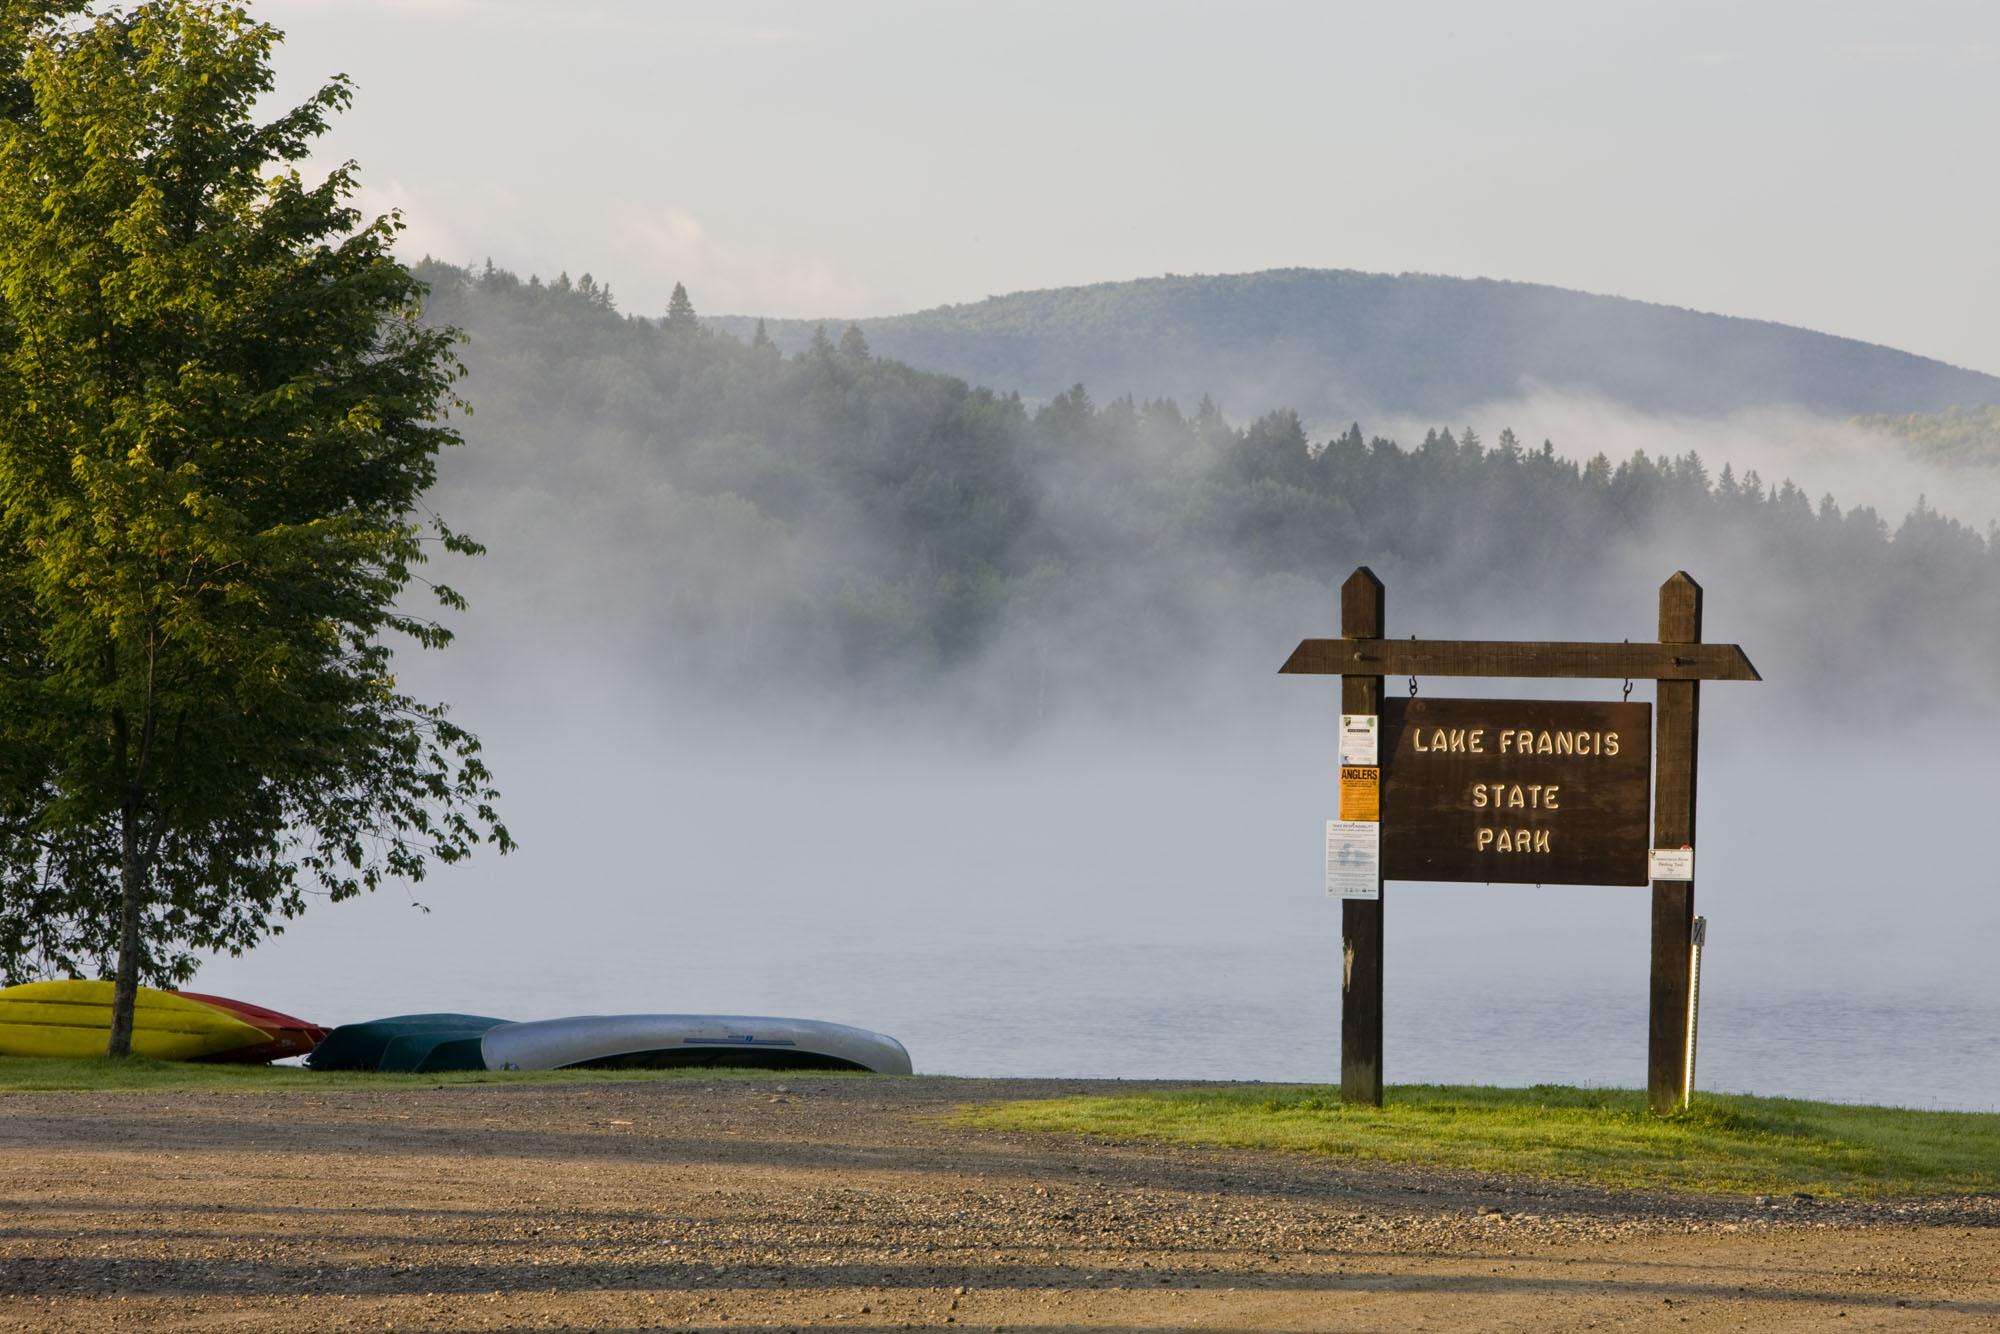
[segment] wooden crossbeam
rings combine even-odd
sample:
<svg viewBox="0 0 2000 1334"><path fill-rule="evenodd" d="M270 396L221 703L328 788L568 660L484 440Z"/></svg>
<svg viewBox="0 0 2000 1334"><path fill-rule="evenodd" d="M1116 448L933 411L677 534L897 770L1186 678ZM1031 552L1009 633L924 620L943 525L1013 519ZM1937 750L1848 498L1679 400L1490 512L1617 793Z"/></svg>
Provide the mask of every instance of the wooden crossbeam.
<svg viewBox="0 0 2000 1334"><path fill-rule="evenodd" d="M1619 643L1369 639L1303 639L1280 670L1282 674L1637 679L1692 681L1707 680L1762 680L1738 645L1707 643Z"/></svg>

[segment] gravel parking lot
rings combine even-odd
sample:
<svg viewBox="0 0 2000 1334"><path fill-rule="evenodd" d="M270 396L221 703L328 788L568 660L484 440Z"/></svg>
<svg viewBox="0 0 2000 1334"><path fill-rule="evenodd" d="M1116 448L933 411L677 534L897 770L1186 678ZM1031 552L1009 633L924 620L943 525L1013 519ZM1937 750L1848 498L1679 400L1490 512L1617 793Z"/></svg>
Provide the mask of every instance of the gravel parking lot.
<svg viewBox="0 0 2000 1334"><path fill-rule="evenodd" d="M965 1102L1136 1087L1077 1082L800 1077L275 1093L16 1094L0 1098L0 1329L447 1330L856 1327L1034 1330L1195 1328L1277 1330L1668 1328L1989 1330L2000 1326L2000 1199L1853 1206L1798 1199L1751 1201L1638 1196L1280 1155L1095 1143L967 1130L949 1118Z"/></svg>

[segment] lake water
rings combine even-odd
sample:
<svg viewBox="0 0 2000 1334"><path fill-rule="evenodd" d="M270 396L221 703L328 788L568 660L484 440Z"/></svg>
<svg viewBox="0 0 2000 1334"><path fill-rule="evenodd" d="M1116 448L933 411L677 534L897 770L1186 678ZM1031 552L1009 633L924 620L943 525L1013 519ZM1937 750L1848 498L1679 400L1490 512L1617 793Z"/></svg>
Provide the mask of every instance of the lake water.
<svg viewBox="0 0 2000 1334"><path fill-rule="evenodd" d="M1147 744L1083 735L971 759L949 747L719 741L715 733L642 728L607 761L601 725L523 712L488 739L521 853L442 872L417 890L426 914L400 889L314 911L249 956L210 963L196 984L332 1023L430 1009L524 1018L647 1010L792 1015L853 1023L895 1035L930 1073L1309 1081L1337 1079L1338 907L1319 893L1319 824L1329 812L1331 724L1316 715L1293 728ZM1974 1110L2000 1109L2000 987L1989 961L2000 918L1983 805L2000 780L1977 746L1939 737L1925 743L1927 784L1853 791L1838 783L1853 737L1772 747L1711 741L1703 757L1699 910L1709 918L1697 1084L1712 1089ZM1390 885L1387 900L1386 1075L1390 1082L1644 1084L1649 907L1646 890Z"/></svg>

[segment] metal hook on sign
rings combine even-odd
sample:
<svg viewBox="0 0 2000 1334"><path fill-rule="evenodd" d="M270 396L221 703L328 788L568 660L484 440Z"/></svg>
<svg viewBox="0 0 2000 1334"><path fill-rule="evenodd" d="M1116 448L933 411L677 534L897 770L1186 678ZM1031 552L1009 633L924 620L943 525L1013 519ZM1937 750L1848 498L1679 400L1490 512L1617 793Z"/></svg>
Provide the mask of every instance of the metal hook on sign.
<svg viewBox="0 0 2000 1334"><path fill-rule="evenodd" d="M1410 698L1415 698L1418 694L1418 681L1416 675L1412 672L1408 679L1408 693ZM1411 637L1412 642L1416 641L1417 636L1413 633Z"/></svg>
<svg viewBox="0 0 2000 1334"><path fill-rule="evenodd" d="M1627 676L1623 682L1621 701L1625 702L1629 702L1629 697L1633 689L1633 681ZM1622 642L1630 644L1629 636Z"/></svg>

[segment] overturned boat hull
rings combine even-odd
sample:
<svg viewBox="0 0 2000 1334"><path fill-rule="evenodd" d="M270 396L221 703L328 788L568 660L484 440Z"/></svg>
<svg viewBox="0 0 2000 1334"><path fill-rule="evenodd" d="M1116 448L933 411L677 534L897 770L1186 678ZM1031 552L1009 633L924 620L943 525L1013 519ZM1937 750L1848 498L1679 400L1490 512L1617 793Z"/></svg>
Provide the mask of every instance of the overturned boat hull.
<svg viewBox="0 0 2000 1334"><path fill-rule="evenodd" d="M508 1021L491 1017L452 1013L427 1013L393 1016L334 1027L314 1049L305 1064L317 1070L354 1070L414 1073L485 1068L477 1047L481 1034Z"/></svg>
<svg viewBox="0 0 2000 1334"><path fill-rule="evenodd" d="M16 985L0 991L0 1056L82 1058L105 1055L111 1026L114 982L99 980L54 980ZM140 986L135 1000L131 1046L133 1054L158 1060L237 1059L234 1054L260 1048L271 1041L269 1034L230 1011L168 991Z"/></svg>
<svg viewBox="0 0 2000 1334"><path fill-rule="evenodd" d="M262 1063L308 1054L330 1032L327 1028L251 1003L210 994L183 991L178 993L183 998L212 1006L265 1033L267 1042L219 1052L199 1058L206 1061L233 1063Z"/></svg>
<svg viewBox="0 0 2000 1334"><path fill-rule="evenodd" d="M864 1029L820 1021L787 1018L667 1014L582 1016L500 1025L486 1031L480 1041L487 1069L543 1070L584 1066L668 1067L686 1064L788 1069L842 1069L908 1076L913 1071L907 1050L896 1039Z"/></svg>

